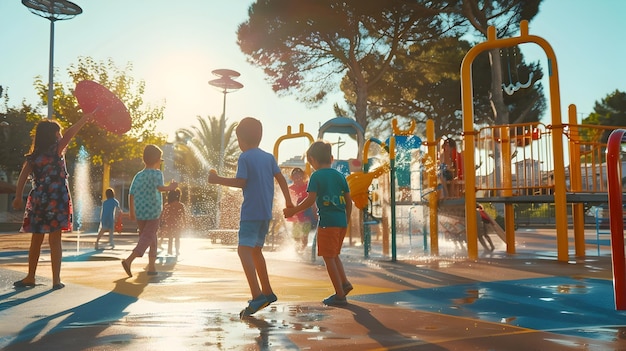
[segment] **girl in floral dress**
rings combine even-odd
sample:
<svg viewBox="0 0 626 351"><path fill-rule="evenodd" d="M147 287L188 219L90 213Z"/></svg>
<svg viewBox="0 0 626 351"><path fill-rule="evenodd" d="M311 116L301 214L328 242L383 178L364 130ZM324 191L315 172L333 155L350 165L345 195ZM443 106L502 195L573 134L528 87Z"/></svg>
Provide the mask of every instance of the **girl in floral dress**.
<svg viewBox="0 0 626 351"><path fill-rule="evenodd" d="M32 183L32 189L28 195L22 227L19 232L32 232L29 251L27 276L21 280L14 282L14 287L19 288L35 286L35 274L45 233L49 234L48 239L49 243L53 285L53 290L62 289L65 285L61 282L60 273L62 256L61 235L62 230L72 231L72 204L69 190L68 175L64 156L67 145L80 129L91 119L93 115L85 115L62 135L60 124L53 120L42 120L37 126L30 151L26 156L17 184L13 208L17 210L23 208L23 191L26 182L30 175Z"/></svg>

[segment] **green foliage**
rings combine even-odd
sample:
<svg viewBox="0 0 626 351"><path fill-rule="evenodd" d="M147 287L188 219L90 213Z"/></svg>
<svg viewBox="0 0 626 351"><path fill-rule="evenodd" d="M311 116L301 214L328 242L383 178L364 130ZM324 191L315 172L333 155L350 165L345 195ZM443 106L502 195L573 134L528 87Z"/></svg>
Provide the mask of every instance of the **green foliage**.
<svg viewBox="0 0 626 351"><path fill-rule="evenodd" d="M366 129L368 122L367 117L368 89L381 80L384 74L398 54L404 50L409 43L431 39L440 32L440 20L437 14L448 6L446 2L384 1L373 0L323 1L296 2L288 0L266 0L253 3L250 7L248 20L240 25L238 31L238 44L251 63L263 68L275 91L284 94L293 93L301 100L311 104L318 103L339 86L337 77L346 76L345 81L351 85L354 92L355 120Z"/></svg>
<svg viewBox="0 0 626 351"><path fill-rule="evenodd" d="M219 157L221 145L221 134L220 119L213 117L204 118L197 116L198 126L194 126L188 129L179 129L176 133L174 161L176 168L180 171L185 183L189 185L191 198L199 201L191 202L203 208L194 208L194 212L208 213L210 219L215 217L214 211L220 207L216 205L218 186L207 186L207 178L209 169L213 168L217 169L219 164ZM237 123L225 126L224 140L225 144L224 157L224 168L219 175L230 177L235 175L237 161L240 151L234 133Z"/></svg>
<svg viewBox="0 0 626 351"><path fill-rule="evenodd" d="M302 101L313 104L323 101L329 92L340 86L348 106L348 110L366 131L369 124L401 116L421 121L434 117L439 123L438 135L460 131L459 66L469 44L456 39L474 29L486 36L487 27L494 24L504 34L511 34L518 28L520 19L530 19L536 15L541 0L504 0L496 2L480 0L421 1L334 0L295 2L288 0L267 0L254 2L250 7L248 20L240 25L238 31L238 44L251 63L262 68L278 94L294 94ZM546 108L541 86L504 102L501 89L501 74L485 80L484 100L477 107L479 121L509 121L507 107L511 108L514 120L533 121ZM493 104L488 90L500 89L496 95L497 114L490 112ZM486 57L487 68L479 75L489 78L491 67ZM539 66L529 65L529 70L538 71ZM540 75L535 75L534 82L540 80ZM343 110L336 105L335 111Z"/></svg>
<svg viewBox="0 0 626 351"><path fill-rule="evenodd" d="M596 101L594 107L594 111L588 116L581 121L584 124L607 126L614 126L614 129L626 126L626 93L618 90L615 90L599 101ZM591 130L581 130L581 136L583 140L592 141L599 141L605 143L608 139L608 137L613 128L602 131L602 136L599 136Z"/></svg>
<svg viewBox="0 0 626 351"><path fill-rule="evenodd" d="M0 113L0 169L6 173L9 182L14 182L22 167L24 160L24 155L29 151L32 141L31 134L37 121L41 119L35 112L31 106L24 103L18 108L7 106L8 95L3 96L4 109L7 113Z"/></svg>
<svg viewBox="0 0 626 351"><path fill-rule="evenodd" d="M118 135L107 131L92 123L85 126L77 136L68 149L67 157L71 160L75 158L79 145L84 145L89 152L93 165L102 165L103 163L116 164L120 169L135 168L136 160L140 160L144 145L150 143L161 145L165 143L165 137L154 133L156 124L163 119L163 106L154 107L145 105L143 99L145 84L142 80L137 82L131 75L133 67L129 64L125 69L118 68L110 58L107 62L97 62L88 57L79 57L77 63L69 66L67 72L72 81L65 84L56 81L54 88L54 117L66 128L77 121L82 116L82 112L73 93L76 84L83 80L92 80L108 88L125 104L131 115L132 121L132 129L124 135ZM44 104L47 104L47 95L48 85L38 77L35 82L35 87ZM129 170L126 175L133 173Z"/></svg>

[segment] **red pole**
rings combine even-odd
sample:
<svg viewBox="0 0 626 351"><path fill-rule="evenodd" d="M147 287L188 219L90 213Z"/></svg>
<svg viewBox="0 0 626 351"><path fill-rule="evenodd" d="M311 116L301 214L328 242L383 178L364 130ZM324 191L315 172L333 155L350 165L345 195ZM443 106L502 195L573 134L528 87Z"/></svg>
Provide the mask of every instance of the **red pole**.
<svg viewBox="0 0 626 351"><path fill-rule="evenodd" d="M621 172L621 146L626 130L619 129L613 131L610 135L607 144L606 156L608 189L609 217L611 240L613 275L613 279L616 310L626 310L626 267L624 251L623 216Z"/></svg>

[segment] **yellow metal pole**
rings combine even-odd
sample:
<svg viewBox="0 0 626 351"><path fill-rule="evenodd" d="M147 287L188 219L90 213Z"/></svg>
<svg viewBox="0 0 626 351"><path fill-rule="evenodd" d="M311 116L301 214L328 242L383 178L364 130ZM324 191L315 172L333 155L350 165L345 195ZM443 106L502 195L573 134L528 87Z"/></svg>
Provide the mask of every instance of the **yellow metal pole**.
<svg viewBox="0 0 626 351"><path fill-rule="evenodd" d="M580 154L580 150L578 142L580 141L578 131L577 113L576 106L571 103L568 107L568 113L570 128L569 148L570 160L570 167L569 171L571 192L578 192L582 191L582 183ZM575 253L577 257L585 257L584 220L584 205L581 203L574 203L572 206L573 224L575 249Z"/></svg>
<svg viewBox="0 0 626 351"><path fill-rule="evenodd" d="M428 187L432 189L437 189L437 166L436 143L435 136L434 121L430 119L426 121L426 129L427 149L428 159L432 161L432 163L428 172ZM431 246L431 255L438 256L439 254L438 241L438 191L436 190L429 194L429 222Z"/></svg>
<svg viewBox="0 0 626 351"><path fill-rule="evenodd" d="M109 163L105 160L105 162L103 162L103 169L102 190L102 200L106 199L106 191L110 186L110 171L111 167Z"/></svg>
<svg viewBox="0 0 626 351"><path fill-rule="evenodd" d="M512 190L512 171L511 156L510 130L509 126L503 126L500 130L501 148L502 152L501 156L502 164L502 183L504 187L503 196L510 197L513 195ZM513 203L505 203L505 209L504 214L507 249L507 253L512 254L516 254L515 241L515 233L514 212ZM518 180L520 176L518 173Z"/></svg>
<svg viewBox="0 0 626 351"><path fill-rule="evenodd" d="M528 33L528 22L524 20L520 24L520 36L516 37L500 39L496 39L496 31L494 27L488 27L487 41L478 44L469 50L463 60L461 68L461 82L464 140L464 150L473 150L474 144L474 117L471 67L474 60L481 52L491 49L514 46L524 43L535 43L543 49L548 59L548 67L553 137L554 165L555 184L554 189L554 197L556 213L557 248L559 261L568 261L567 207L564 163L563 156L563 125L561 119L560 96L557 61L553 49L545 39ZM470 258L477 258L477 252L472 249L475 234L470 236L470 232L476 228L476 216L472 215L476 205L475 186L475 176L473 168L475 164L473 152L467 152L464 165L466 184L465 204L466 208L466 228L468 228L468 254Z"/></svg>

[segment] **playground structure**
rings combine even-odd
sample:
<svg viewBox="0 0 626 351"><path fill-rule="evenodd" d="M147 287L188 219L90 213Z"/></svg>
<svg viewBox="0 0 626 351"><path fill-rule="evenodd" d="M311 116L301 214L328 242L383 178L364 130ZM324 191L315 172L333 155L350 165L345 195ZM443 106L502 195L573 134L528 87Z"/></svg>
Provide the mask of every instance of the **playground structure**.
<svg viewBox="0 0 626 351"><path fill-rule="evenodd" d="M423 209L418 223L409 222L409 227L419 227L424 240L424 253L439 255L439 233L443 228L438 213L456 207L462 217L468 258L478 259L478 227L475 204L501 204L503 211L506 253L516 254L514 204L544 203L555 207L556 247L558 261L568 262L570 254L568 228L568 213L571 212L575 257L585 257L585 212L592 206L609 203L607 189L606 136L614 127L578 124L576 108L573 104L568 107L568 123L562 123L561 117L557 61L551 46L543 38L528 34L528 23L524 20L520 25L521 32L519 37L496 39L494 27L489 29L487 41L477 45L468 52L461 66L463 114L462 152L464 177L453 181L460 191L445 198L440 198L438 187L440 180L437 175L438 149L439 141L434 138L434 121L426 122L426 138L414 153L409 153L411 158L409 196L406 191L396 192L398 169L397 138L416 134L412 126L405 130L398 129L394 122L394 134L384 142L375 137L358 144L363 168L359 170L352 165L349 179L358 180L360 191L351 190L358 207L362 209L359 224L366 258L371 245L370 226L381 226L384 254L389 255L386 246L390 245L392 261L396 254L396 225L401 221L395 208L408 209L410 218L416 207ZM485 50L515 46L524 43L536 43L545 51L549 66L551 124L535 123L481 126L474 126L472 91L471 64L475 57ZM381 162L376 169L371 164L369 149L372 143L379 145L389 157L388 162ZM385 195L387 202L382 201L378 189L385 183L389 184L389 195ZM373 207L389 206L389 215L382 211L375 217ZM409 229L408 235L409 241L414 233ZM565 163L569 154L569 168Z"/></svg>

